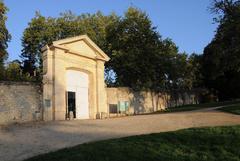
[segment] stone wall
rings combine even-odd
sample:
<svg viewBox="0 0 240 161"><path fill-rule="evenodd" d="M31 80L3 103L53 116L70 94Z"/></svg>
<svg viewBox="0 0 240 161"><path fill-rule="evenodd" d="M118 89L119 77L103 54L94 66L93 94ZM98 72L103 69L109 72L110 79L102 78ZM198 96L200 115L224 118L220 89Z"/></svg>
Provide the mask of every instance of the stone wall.
<svg viewBox="0 0 240 161"><path fill-rule="evenodd" d="M107 96L108 113L115 115L120 112L118 108L120 102L128 102L128 109L121 114L137 114L148 113L152 112L166 109L168 107L179 106L185 104L194 104L199 103L200 98L198 94L202 92L198 90L188 91L174 91L171 93L164 94L162 93L155 93L143 91L141 92L135 92L128 88L121 87L117 88L106 88ZM42 112L42 88L39 84L26 82L0 82L0 124L28 121L42 120L43 117Z"/></svg>
<svg viewBox="0 0 240 161"><path fill-rule="evenodd" d="M135 114L148 113L152 112L166 109L167 107L171 107L178 106L186 104L194 104L199 103L199 93L201 93L197 90L187 91L175 91L171 93L155 93L143 91L141 92L135 92L128 88L121 87L119 88L106 88L107 92L107 101L109 113L111 113L113 108L118 106L119 102L129 102L129 106L125 113L131 114Z"/></svg>
<svg viewBox="0 0 240 161"><path fill-rule="evenodd" d="M0 124L15 122L30 121L32 121L41 119L42 115L41 106L42 98L41 89L40 85L36 84L37 83L21 82L0 82Z"/></svg>

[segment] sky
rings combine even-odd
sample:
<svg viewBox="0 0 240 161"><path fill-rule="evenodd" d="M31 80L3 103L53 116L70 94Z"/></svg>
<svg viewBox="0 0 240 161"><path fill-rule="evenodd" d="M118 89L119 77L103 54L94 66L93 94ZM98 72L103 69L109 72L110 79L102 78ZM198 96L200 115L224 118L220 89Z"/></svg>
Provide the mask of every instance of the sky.
<svg viewBox="0 0 240 161"><path fill-rule="evenodd" d="M212 39L215 33L216 28L216 24L213 24L213 16L208 9L211 3L211 0L4 0L5 5L9 8L7 24L7 28L12 36L12 40L9 44L8 50L9 56L9 61L20 58L22 48L21 44L21 40L24 29L28 26L28 24L35 15L35 11L39 11L44 16L58 17L61 12L72 10L71 11L76 14L87 13L93 13L100 11L107 15L113 11L119 15L123 15L127 8L131 6L136 7L146 12L152 21L154 26L156 26L160 34L164 38L171 38L179 48L180 53L186 51L189 55L194 52L201 54L204 48Z"/></svg>

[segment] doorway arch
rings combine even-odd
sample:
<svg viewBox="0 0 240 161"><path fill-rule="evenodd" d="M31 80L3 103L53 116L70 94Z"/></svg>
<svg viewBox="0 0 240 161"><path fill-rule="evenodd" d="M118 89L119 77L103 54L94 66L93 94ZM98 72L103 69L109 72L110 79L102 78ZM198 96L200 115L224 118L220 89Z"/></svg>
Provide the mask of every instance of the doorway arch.
<svg viewBox="0 0 240 161"><path fill-rule="evenodd" d="M71 96L71 100L70 99L70 98L66 101L75 101L74 103L75 105L75 115L76 119L89 119L89 76L87 73L75 70L67 70L66 73L66 89L67 93L72 93L70 94L75 96ZM68 106L67 110L70 110ZM72 111L72 106L71 109Z"/></svg>

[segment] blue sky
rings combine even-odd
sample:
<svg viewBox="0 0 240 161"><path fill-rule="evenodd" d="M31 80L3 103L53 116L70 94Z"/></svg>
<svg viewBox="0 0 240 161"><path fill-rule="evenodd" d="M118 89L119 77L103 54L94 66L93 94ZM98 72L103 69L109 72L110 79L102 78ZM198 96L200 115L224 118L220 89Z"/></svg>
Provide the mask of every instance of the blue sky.
<svg viewBox="0 0 240 161"><path fill-rule="evenodd" d="M106 14L113 12L115 12L119 15L123 14L129 6L134 6L146 12L149 16L159 32L164 38L169 37L176 43L179 48L180 52L186 51L188 53L196 52L201 54L204 48L213 38L216 28L216 24L213 24L213 17L208 10L211 0L110 0L45 0L3 0L9 9L8 15L7 26L12 36L12 40L9 44L8 53L9 51L9 60L18 59L22 49L21 42L22 33L30 21L34 16L36 11L40 11L42 15L55 17L59 15L59 13L69 10L76 14L87 13L94 13L99 10Z"/></svg>

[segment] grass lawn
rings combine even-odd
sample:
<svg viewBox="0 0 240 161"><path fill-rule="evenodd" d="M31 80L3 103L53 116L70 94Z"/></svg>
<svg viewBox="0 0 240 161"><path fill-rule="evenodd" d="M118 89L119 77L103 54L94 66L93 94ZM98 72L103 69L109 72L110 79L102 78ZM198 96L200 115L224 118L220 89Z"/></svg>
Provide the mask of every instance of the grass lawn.
<svg viewBox="0 0 240 161"><path fill-rule="evenodd" d="M227 106L219 109L221 111L227 112L235 114L240 115L240 104L236 104L236 105Z"/></svg>
<svg viewBox="0 0 240 161"><path fill-rule="evenodd" d="M26 160L27 161L240 161L240 126L231 126L227 127L198 128L196 128L181 130L173 132L168 132L155 134L136 136L95 142L79 145L75 147L61 150L42 155Z"/></svg>
<svg viewBox="0 0 240 161"><path fill-rule="evenodd" d="M153 113L171 112L175 112L188 111L196 110L204 108L207 108L221 106L226 106L234 104L240 103L240 101L227 101L225 102L214 102L210 103L198 104L186 105L174 107L170 107L168 108L164 111L158 111Z"/></svg>

